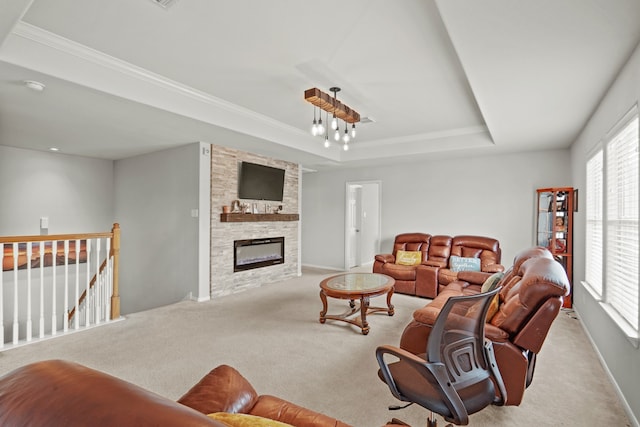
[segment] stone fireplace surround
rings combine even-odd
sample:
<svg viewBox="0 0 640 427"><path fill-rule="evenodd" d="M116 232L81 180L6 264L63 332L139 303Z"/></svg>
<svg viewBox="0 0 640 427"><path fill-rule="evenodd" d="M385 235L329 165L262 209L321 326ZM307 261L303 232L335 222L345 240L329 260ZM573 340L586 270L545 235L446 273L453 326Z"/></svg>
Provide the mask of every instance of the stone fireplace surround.
<svg viewBox="0 0 640 427"><path fill-rule="evenodd" d="M286 169L283 203L248 200L242 200L247 203L257 202L261 209L266 204L283 204L282 214L299 214L299 176L297 164L260 156L255 154L229 148L211 145L211 233L210 294L212 298L230 294L293 277L297 277L298 273L299 221L221 222L222 206L231 204L237 197L239 162L246 161ZM285 263L238 272L233 272L234 240L271 238L285 236Z"/></svg>

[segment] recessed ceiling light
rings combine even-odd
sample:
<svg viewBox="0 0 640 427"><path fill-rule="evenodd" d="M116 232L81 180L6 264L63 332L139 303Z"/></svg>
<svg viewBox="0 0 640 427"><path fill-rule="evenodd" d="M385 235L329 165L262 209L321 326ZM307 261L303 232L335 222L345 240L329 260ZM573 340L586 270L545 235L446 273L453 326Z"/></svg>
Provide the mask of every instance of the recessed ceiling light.
<svg viewBox="0 0 640 427"><path fill-rule="evenodd" d="M57 152L61 150L60 149L56 147L51 147L50 146L49 151Z"/></svg>
<svg viewBox="0 0 640 427"><path fill-rule="evenodd" d="M44 90L46 86L42 83L37 81L30 80L26 80L22 82L26 87L35 91L39 91L39 92Z"/></svg>

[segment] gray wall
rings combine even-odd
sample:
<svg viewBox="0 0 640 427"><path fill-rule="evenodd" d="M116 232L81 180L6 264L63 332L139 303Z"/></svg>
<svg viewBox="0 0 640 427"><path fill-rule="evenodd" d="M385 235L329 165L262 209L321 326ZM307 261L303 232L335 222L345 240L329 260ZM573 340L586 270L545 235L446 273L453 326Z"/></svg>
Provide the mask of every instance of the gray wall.
<svg viewBox="0 0 640 427"><path fill-rule="evenodd" d="M113 224L113 162L109 161L55 153L20 149L0 145L0 236L40 235L40 217L49 217L49 234L89 233L111 231ZM39 290L39 269L32 272L32 312L34 338L38 334ZM58 330L62 328L64 279L63 272L59 266L57 273ZM4 304L5 342L10 342L12 337L13 304ZM4 302L13 301L14 271L2 272L4 280ZM19 273L18 287L20 294L19 301L26 301L26 270ZM45 330L51 330L51 304L45 304ZM20 337L24 339L26 332L26 311L19 314L20 322ZM44 289L47 301L51 300L51 290L48 282ZM85 277L86 264L80 264L81 277ZM44 272L48 278L52 270L49 266ZM75 266L71 266L71 276L74 277ZM68 300L73 301L74 297L71 293Z"/></svg>
<svg viewBox="0 0 640 427"><path fill-rule="evenodd" d="M574 305L589 335L605 364L608 371L624 396L637 426L640 414L640 350L631 343L600 305L582 285L585 275L584 261L585 255L585 214L583 204L575 215L574 226L575 239L574 244ZM635 50L631 58L620 74L572 147L571 153L572 171L574 186L582 191L586 186L586 160L594 148L610 129L640 98L640 47ZM584 192L579 197L584 201Z"/></svg>
<svg viewBox="0 0 640 427"><path fill-rule="evenodd" d="M362 236L361 249L362 251L361 256L363 265L373 262L375 255L379 252L380 243L377 235L380 229L379 198L378 185L369 183L362 183L362 215L361 222Z"/></svg>
<svg viewBox="0 0 640 427"><path fill-rule="evenodd" d="M198 292L198 217L191 217L191 210L199 208L199 143L115 161L115 213L122 230L120 280L122 313L126 314L173 303L188 298L195 298Z"/></svg>
<svg viewBox="0 0 640 427"><path fill-rule="evenodd" d="M40 218L44 216L49 218L49 234L84 233L110 231L113 224L113 180L114 174L112 161L73 156L56 153L20 149L0 145L0 235L40 235Z"/></svg>
<svg viewBox="0 0 640 427"><path fill-rule="evenodd" d="M569 150L556 150L456 159L443 159L388 166L334 170L327 172L305 173L302 182L302 264L338 269L344 268L345 186L347 181L381 180L382 186L381 196L382 212L381 216L382 228L381 252L390 253L395 235L406 232L419 232L454 235L464 234L485 235L499 239L503 252L503 264L509 265L518 251L533 244L535 200L535 188L555 186L570 186Z"/></svg>

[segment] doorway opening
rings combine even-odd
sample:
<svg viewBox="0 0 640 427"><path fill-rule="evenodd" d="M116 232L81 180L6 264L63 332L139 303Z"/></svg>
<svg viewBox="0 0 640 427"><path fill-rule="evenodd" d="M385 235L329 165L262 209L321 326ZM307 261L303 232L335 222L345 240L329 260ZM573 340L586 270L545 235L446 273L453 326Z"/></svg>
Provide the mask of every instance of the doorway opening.
<svg viewBox="0 0 640 427"><path fill-rule="evenodd" d="M381 232L381 181L355 181L346 183L345 224L345 270L373 263L375 255L380 252Z"/></svg>

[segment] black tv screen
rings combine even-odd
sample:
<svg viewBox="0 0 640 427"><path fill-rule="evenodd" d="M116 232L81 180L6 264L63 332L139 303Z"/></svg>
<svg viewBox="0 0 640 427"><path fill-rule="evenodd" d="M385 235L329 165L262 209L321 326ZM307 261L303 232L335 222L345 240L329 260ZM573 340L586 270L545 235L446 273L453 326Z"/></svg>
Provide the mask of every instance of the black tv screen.
<svg viewBox="0 0 640 427"><path fill-rule="evenodd" d="M245 199L275 201L283 201L284 177L285 173L284 169L277 168L243 161L240 168L238 191L238 199Z"/></svg>

